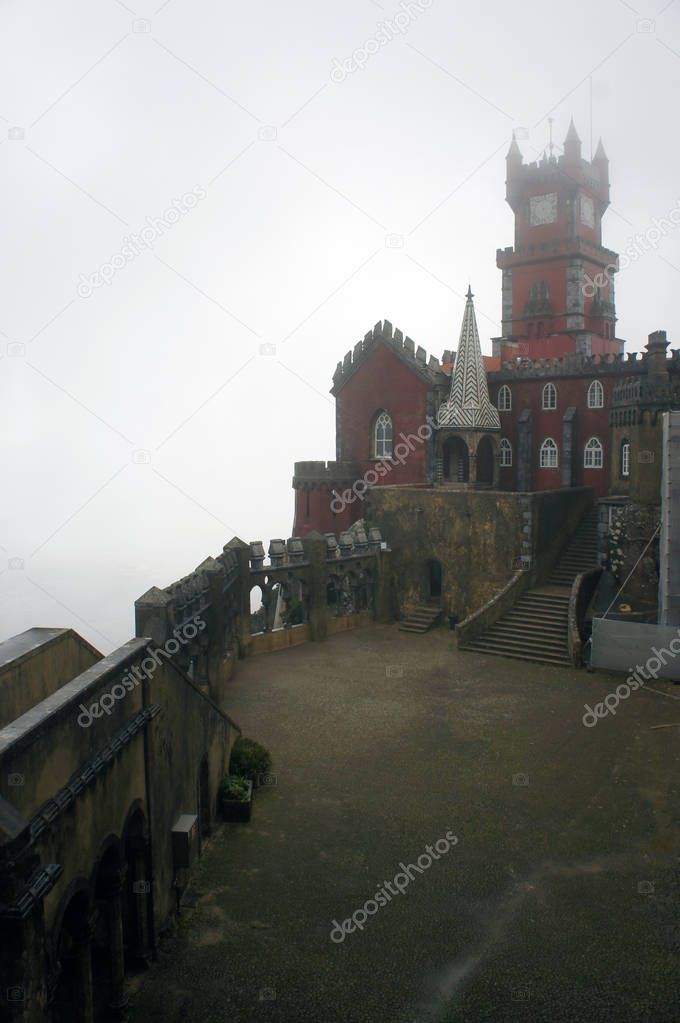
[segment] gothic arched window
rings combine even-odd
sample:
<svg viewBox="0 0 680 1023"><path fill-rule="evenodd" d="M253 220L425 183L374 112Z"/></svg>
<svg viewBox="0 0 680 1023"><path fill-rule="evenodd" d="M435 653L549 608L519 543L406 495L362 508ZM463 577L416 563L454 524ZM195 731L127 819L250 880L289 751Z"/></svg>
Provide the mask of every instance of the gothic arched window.
<svg viewBox="0 0 680 1023"><path fill-rule="evenodd" d="M386 411L382 410L377 415L374 422L373 437L373 456L376 458L389 458L392 456L393 430L392 419Z"/></svg>
<svg viewBox="0 0 680 1023"><path fill-rule="evenodd" d="M511 443L507 438L502 438L500 442L500 467L511 467L513 463L513 451Z"/></svg>
<svg viewBox="0 0 680 1023"><path fill-rule="evenodd" d="M598 380L593 380L588 389L587 402L588 408L604 408L604 393L602 383Z"/></svg>
<svg viewBox="0 0 680 1023"><path fill-rule="evenodd" d="M512 395L509 386L504 385L499 389L497 406L500 412L508 412L512 410Z"/></svg>
<svg viewBox="0 0 680 1023"><path fill-rule="evenodd" d="M603 458L604 456L602 442L596 437L591 437L585 445L584 454L584 468L591 469L601 469L603 466Z"/></svg>
<svg viewBox="0 0 680 1023"><path fill-rule="evenodd" d="M540 467L554 469L558 468L558 449L557 445L553 439L549 437L542 442L540 453Z"/></svg>
<svg viewBox="0 0 680 1023"><path fill-rule="evenodd" d="M542 406L543 410L555 410L557 407L557 391L555 385L551 383L549 383L544 386L542 394Z"/></svg>

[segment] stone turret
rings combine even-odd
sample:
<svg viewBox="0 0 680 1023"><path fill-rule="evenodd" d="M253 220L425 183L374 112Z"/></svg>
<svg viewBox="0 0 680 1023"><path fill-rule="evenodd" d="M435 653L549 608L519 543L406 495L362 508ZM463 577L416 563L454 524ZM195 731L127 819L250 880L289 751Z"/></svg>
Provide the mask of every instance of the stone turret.
<svg viewBox="0 0 680 1023"><path fill-rule="evenodd" d="M456 486L493 486L498 484L498 449L501 426L499 412L490 401L485 367L482 356L472 291L469 287L467 295L458 349L453 370L449 397L439 408L437 419L436 460L436 477L438 482Z"/></svg>

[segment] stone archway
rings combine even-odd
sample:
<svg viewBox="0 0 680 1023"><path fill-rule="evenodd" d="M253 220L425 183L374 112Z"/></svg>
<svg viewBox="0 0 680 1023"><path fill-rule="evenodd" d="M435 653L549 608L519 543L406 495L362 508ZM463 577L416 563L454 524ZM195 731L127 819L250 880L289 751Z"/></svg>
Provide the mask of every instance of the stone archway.
<svg viewBox="0 0 680 1023"><path fill-rule="evenodd" d="M443 576L443 571L441 562L436 559L430 559L426 564L425 596L428 601L440 601L442 596Z"/></svg>
<svg viewBox="0 0 680 1023"><path fill-rule="evenodd" d="M125 874L124 897L122 906L124 951L126 968L149 967L152 956L153 909L151 878L151 860L147 821L143 809L138 805L130 812L123 831L123 846L126 870Z"/></svg>
<svg viewBox="0 0 680 1023"><path fill-rule="evenodd" d="M91 908L87 890L83 887L70 896L62 915L55 946L56 968L58 976L50 1001L49 1017L52 1023L92 1023L94 1018L93 995Z"/></svg>
<svg viewBox="0 0 680 1023"><path fill-rule="evenodd" d="M124 986L125 964L123 928L123 891L127 869L122 859L120 845L117 839L112 838L105 846L105 850L97 865L94 883L95 912L93 916L92 951L92 969L94 1014L96 1019L105 1019L111 1016L120 1017L124 1012L127 1001Z"/></svg>
<svg viewBox="0 0 680 1023"><path fill-rule="evenodd" d="M443 469L443 477L445 481L456 483L468 483L470 479L470 460L468 446L460 436L455 436L447 438L442 447Z"/></svg>
<svg viewBox="0 0 680 1023"><path fill-rule="evenodd" d="M208 756L204 755L200 763L198 774L197 796L199 835L202 842L209 835L211 828L211 810Z"/></svg>
<svg viewBox="0 0 680 1023"><path fill-rule="evenodd" d="M477 449L476 456L476 481L478 485L487 486L493 486L495 478L495 453L493 444L489 435L481 436Z"/></svg>

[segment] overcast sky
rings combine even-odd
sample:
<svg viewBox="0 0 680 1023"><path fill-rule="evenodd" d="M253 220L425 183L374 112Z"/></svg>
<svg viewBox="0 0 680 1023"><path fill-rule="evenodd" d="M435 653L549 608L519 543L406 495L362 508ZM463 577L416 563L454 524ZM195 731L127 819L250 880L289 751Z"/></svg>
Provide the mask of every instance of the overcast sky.
<svg viewBox="0 0 680 1023"><path fill-rule="evenodd" d="M505 155L515 128L526 159L535 160L547 143L549 116L560 144L573 114L588 156L601 133L611 162L614 200L605 220L605 244L619 251L677 206L680 194L676 124L680 81L680 0L603 0L565 4L488 2L346 0L342 3L209 0L66 0L51 6L36 0L0 0L0 164L2 168L0 272L1 455L5 493L0 520L0 639L34 625L73 627L106 653L132 634L134 597L187 573L236 534L246 541L291 535L293 461L334 457L334 408L328 392L336 362L380 319L387 318L436 356L457 343L468 279L472 281L485 352L499 329L501 283L494 252L513 243L513 216L504 201ZM666 329L680 347L680 228L618 277L619 334L638 350L652 330ZM146 245L128 240L146 229Z"/></svg>

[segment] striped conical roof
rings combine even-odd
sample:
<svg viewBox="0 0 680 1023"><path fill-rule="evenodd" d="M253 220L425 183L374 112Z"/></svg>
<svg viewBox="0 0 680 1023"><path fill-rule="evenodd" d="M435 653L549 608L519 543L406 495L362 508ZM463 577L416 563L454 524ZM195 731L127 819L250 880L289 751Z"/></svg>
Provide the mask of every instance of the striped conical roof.
<svg viewBox="0 0 680 1023"><path fill-rule="evenodd" d="M452 375L451 391L448 400L440 407L438 415L438 426L452 429L493 431L500 430L500 419L498 411L490 401L485 367L483 361L471 288L469 288L459 343Z"/></svg>

